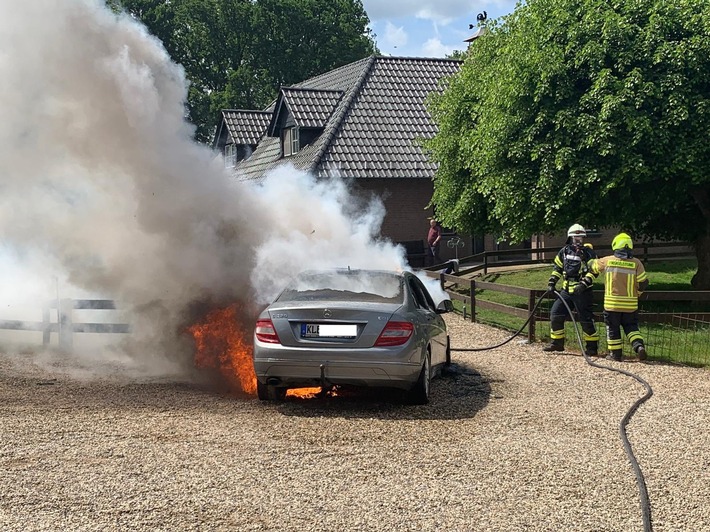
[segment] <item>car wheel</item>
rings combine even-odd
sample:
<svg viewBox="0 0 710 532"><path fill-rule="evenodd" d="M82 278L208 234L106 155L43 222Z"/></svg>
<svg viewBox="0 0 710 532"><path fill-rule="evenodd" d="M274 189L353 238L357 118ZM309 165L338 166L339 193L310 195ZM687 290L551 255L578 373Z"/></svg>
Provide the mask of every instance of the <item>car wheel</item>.
<svg viewBox="0 0 710 532"><path fill-rule="evenodd" d="M447 340L446 355L444 367L447 368L451 365L451 352L450 341L450 337L447 336Z"/></svg>
<svg viewBox="0 0 710 532"><path fill-rule="evenodd" d="M431 377L431 370L430 353L427 352L418 380L412 389L411 388L409 399L412 404L427 404L429 400Z"/></svg>

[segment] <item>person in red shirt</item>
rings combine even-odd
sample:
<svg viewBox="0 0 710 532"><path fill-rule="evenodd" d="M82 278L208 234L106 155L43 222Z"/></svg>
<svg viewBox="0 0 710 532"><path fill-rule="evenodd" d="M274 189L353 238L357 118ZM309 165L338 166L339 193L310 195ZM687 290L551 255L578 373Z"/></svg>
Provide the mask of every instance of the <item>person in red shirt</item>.
<svg viewBox="0 0 710 532"><path fill-rule="evenodd" d="M435 219L431 218L430 221L430 226L427 237L428 249L427 256L431 265L441 264L442 262L439 254L442 231L441 227Z"/></svg>

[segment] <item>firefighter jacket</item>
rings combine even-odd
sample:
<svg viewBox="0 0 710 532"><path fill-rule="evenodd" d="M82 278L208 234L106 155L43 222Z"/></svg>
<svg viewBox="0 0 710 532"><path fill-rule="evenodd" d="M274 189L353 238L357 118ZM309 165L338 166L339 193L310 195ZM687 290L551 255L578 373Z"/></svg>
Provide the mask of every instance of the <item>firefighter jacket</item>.
<svg viewBox="0 0 710 532"><path fill-rule="evenodd" d="M553 269L550 280L554 285L558 280L562 279L562 289L570 293L572 293L580 281L584 280L586 287L590 287L597 275L590 271L588 265L590 261L597 258L596 252L589 245L579 246L569 243L560 250L554 260Z"/></svg>
<svg viewBox="0 0 710 532"><path fill-rule="evenodd" d="M590 265L591 271L597 274L604 272L605 280L604 309L608 311L630 313L638 310L638 298L648 286L648 281L644 266L640 260L634 257L629 253L615 253L615 255L593 260Z"/></svg>

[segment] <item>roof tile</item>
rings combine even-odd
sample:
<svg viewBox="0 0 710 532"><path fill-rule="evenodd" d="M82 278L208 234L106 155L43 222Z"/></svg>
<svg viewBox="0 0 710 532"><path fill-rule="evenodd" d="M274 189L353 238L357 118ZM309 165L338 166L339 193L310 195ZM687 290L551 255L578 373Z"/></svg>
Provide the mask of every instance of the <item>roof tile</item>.
<svg viewBox="0 0 710 532"><path fill-rule="evenodd" d="M336 172L347 177L369 178L433 177L437 165L429 162L418 143L418 138L430 138L438 131L425 106L426 97L433 91L441 90L440 83L445 78L456 74L460 68L461 62L447 59L404 58L372 56L284 89L280 95L300 127L323 127L323 132L319 138L292 157L280 158L279 137L263 137L252 157L239 163L236 171L248 178L259 178L268 169L288 161L298 168L311 171L320 176L331 175Z"/></svg>
<svg viewBox="0 0 710 532"><path fill-rule="evenodd" d="M268 126L271 117L271 113L263 111L245 110L223 110L222 115L232 141L236 144L242 144L255 145L264 134Z"/></svg>

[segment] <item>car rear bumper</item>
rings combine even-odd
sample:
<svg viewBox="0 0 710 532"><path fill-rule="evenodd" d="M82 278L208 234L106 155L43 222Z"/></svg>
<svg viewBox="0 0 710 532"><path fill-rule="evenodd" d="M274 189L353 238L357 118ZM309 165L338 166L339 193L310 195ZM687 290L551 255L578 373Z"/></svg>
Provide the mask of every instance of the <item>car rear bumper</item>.
<svg viewBox="0 0 710 532"><path fill-rule="evenodd" d="M390 387L409 389L417 380L421 371L420 363L372 361L291 360L274 358L255 358L254 367L257 379L264 384L288 387L297 387L344 384L358 386Z"/></svg>

